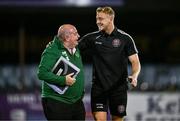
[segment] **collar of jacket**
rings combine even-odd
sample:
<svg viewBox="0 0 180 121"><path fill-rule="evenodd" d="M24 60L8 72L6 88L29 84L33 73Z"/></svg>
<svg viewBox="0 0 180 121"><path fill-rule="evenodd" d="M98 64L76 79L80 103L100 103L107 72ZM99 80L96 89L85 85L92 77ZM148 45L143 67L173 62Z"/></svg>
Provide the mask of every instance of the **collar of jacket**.
<svg viewBox="0 0 180 121"><path fill-rule="evenodd" d="M55 43L56 43L59 49L64 48L65 48L63 44L62 40L60 40L60 38L56 36L55 36L53 40L54 42Z"/></svg>
<svg viewBox="0 0 180 121"><path fill-rule="evenodd" d="M105 31L100 31L101 35L105 36L109 36L116 35L118 32L117 27L115 25L114 29L110 35L104 32Z"/></svg>

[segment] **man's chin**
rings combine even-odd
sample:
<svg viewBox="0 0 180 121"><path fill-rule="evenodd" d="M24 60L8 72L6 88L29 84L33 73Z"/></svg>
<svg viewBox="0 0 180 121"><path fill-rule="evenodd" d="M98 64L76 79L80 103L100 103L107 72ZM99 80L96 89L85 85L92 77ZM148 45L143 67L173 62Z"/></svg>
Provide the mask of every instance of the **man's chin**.
<svg viewBox="0 0 180 121"><path fill-rule="evenodd" d="M99 27L99 31L103 31L104 29L101 27Z"/></svg>
<svg viewBox="0 0 180 121"><path fill-rule="evenodd" d="M98 28L100 31L104 28L102 26L98 26Z"/></svg>
<svg viewBox="0 0 180 121"><path fill-rule="evenodd" d="M79 44L77 42L74 47L75 47Z"/></svg>

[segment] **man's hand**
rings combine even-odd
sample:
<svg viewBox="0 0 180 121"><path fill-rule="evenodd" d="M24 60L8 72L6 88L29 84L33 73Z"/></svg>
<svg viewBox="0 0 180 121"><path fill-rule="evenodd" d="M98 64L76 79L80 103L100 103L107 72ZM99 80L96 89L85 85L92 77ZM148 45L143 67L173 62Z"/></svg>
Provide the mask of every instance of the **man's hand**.
<svg viewBox="0 0 180 121"><path fill-rule="evenodd" d="M73 76L72 75L75 73L71 73L71 74L66 75L66 85L71 86L75 83L76 79L71 77Z"/></svg>
<svg viewBox="0 0 180 121"><path fill-rule="evenodd" d="M137 77L131 76L129 76L128 79L132 86L135 87L137 86Z"/></svg>

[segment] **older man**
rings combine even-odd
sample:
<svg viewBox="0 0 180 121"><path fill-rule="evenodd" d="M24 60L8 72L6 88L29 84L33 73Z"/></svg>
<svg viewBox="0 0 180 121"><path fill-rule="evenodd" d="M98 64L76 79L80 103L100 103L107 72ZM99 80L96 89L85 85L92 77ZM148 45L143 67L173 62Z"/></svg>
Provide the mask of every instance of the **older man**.
<svg viewBox="0 0 180 121"><path fill-rule="evenodd" d="M39 65L38 74L39 79L42 80L42 102L45 115L48 121L49 120L85 120L85 112L84 103L83 105L82 99L84 91L84 75L82 62L79 50L76 46L78 43L79 34L74 26L69 24L65 24L61 26L60 25L57 36L55 36L52 42L46 48L42 54L41 60ZM73 77L74 73L72 73L62 76L53 73L52 69L60 57L64 58L69 62L77 67L81 71L77 74L76 78ZM55 86L68 87L66 91L61 94L59 94L57 90L53 88L52 87L53 84Z"/></svg>

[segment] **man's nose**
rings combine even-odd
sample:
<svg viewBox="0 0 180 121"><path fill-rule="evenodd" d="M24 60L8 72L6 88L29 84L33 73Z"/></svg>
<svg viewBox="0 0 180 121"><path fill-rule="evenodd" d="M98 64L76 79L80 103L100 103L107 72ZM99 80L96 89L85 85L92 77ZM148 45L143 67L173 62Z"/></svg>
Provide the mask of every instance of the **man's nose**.
<svg viewBox="0 0 180 121"><path fill-rule="evenodd" d="M81 35L77 34L77 38L80 38L80 36Z"/></svg>
<svg viewBox="0 0 180 121"><path fill-rule="evenodd" d="M99 24L100 22L100 20L96 20L96 24Z"/></svg>

